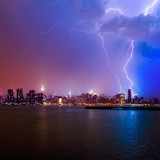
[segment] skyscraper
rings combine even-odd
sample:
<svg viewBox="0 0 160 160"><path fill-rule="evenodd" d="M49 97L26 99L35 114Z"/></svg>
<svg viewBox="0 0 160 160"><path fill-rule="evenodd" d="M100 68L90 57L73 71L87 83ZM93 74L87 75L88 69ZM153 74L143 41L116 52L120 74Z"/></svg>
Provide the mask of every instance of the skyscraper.
<svg viewBox="0 0 160 160"><path fill-rule="evenodd" d="M125 94L121 93L116 95L116 99L117 99L119 104L124 104L125 102Z"/></svg>
<svg viewBox="0 0 160 160"><path fill-rule="evenodd" d="M17 90L17 103L19 104L23 102L24 101L23 90L22 88L18 89Z"/></svg>
<svg viewBox="0 0 160 160"><path fill-rule="evenodd" d="M136 93L134 96L134 102L135 104L139 103L139 99Z"/></svg>
<svg viewBox="0 0 160 160"><path fill-rule="evenodd" d="M128 103L131 103L131 97L132 97L131 93L131 89L128 89Z"/></svg>
<svg viewBox="0 0 160 160"><path fill-rule="evenodd" d="M27 95L29 102L29 104L33 104L31 105L35 104L36 97L35 90L30 90L28 94Z"/></svg>
<svg viewBox="0 0 160 160"><path fill-rule="evenodd" d="M38 103L42 104L43 103L44 95L43 93L38 93L38 98L37 96L38 100Z"/></svg>
<svg viewBox="0 0 160 160"><path fill-rule="evenodd" d="M14 96L14 90L12 89L8 89L7 99L8 103L14 103L14 99L15 101Z"/></svg>

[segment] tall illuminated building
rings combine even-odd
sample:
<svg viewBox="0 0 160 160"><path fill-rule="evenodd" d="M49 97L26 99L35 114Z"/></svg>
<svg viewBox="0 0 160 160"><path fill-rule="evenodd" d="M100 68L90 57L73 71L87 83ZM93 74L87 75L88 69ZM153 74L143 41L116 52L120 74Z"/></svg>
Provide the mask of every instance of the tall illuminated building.
<svg viewBox="0 0 160 160"><path fill-rule="evenodd" d="M70 91L68 94L68 99L72 99L71 98L72 93Z"/></svg>
<svg viewBox="0 0 160 160"><path fill-rule="evenodd" d="M46 91L45 90L44 86L42 84L41 91L42 92Z"/></svg>
<svg viewBox="0 0 160 160"><path fill-rule="evenodd" d="M139 101L139 99L136 93L134 96L134 102L136 105Z"/></svg>
<svg viewBox="0 0 160 160"><path fill-rule="evenodd" d="M35 90L30 90L28 94L27 95L29 102L29 104L35 104L36 97Z"/></svg>
<svg viewBox="0 0 160 160"><path fill-rule="evenodd" d="M93 95L91 94L93 94L93 90L91 89L89 92L89 94Z"/></svg>
<svg viewBox="0 0 160 160"><path fill-rule="evenodd" d="M37 96L38 100L38 103L42 104L43 103L44 95L43 93L38 93L38 98Z"/></svg>
<svg viewBox="0 0 160 160"><path fill-rule="evenodd" d="M128 103L131 103L131 99L132 95L131 93L131 89L128 89Z"/></svg>
<svg viewBox="0 0 160 160"><path fill-rule="evenodd" d="M14 97L14 90L12 89L8 89L7 99L8 103L14 103L15 98Z"/></svg>
<svg viewBox="0 0 160 160"><path fill-rule="evenodd" d="M117 99L119 104L124 104L125 102L125 94L121 93L116 95L116 99Z"/></svg>
<svg viewBox="0 0 160 160"><path fill-rule="evenodd" d="M19 104L23 102L24 101L23 90L22 88L18 89L17 90L17 103Z"/></svg>

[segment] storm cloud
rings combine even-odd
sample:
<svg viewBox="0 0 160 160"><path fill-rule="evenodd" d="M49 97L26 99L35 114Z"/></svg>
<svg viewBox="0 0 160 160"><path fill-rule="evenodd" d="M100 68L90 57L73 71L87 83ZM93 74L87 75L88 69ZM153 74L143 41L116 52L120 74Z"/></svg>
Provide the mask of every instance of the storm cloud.
<svg viewBox="0 0 160 160"><path fill-rule="evenodd" d="M0 3L0 46L1 50L0 55L0 72L1 76L0 83L0 94L5 94L8 88L14 88L23 87L26 93L30 89L40 90L42 84L45 86L47 94L62 94L66 95L70 91L75 94L82 92L87 92L91 89L98 93L103 93L107 95L113 95L119 92L119 84L116 77L117 76L122 86L122 92L126 93L130 83L127 79L124 70L124 66L130 56L130 45L132 40L134 40L134 53L132 59L126 68L130 77L134 82L133 90L141 96L156 96L160 97L159 91L160 85L158 80L160 76L158 69L160 66L160 17L159 2L150 10L146 16L144 14L146 8L153 3L153 0L63 0L14 0L2 0ZM106 12L109 8L120 9L123 15L116 11ZM108 64L109 60L112 70L112 72ZM153 79L151 82L150 77ZM153 76L155 73L155 79Z"/></svg>

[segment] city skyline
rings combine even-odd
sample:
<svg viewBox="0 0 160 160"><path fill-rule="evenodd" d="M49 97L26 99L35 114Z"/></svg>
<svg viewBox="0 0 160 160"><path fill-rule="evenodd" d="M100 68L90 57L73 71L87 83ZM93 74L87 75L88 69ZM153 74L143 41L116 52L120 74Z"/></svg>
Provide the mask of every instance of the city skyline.
<svg viewBox="0 0 160 160"><path fill-rule="evenodd" d="M54 93L50 93L46 92L45 86L43 84L39 90L38 90L31 88L33 89L29 89L25 90L24 89L20 87L15 89L11 88L6 90L5 93L0 95L1 97L6 98L8 94L7 93L7 92L12 91L14 96L16 96L16 92L17 92L17 96L18 96L18 92L22 92L24 97L28 95L27 94L31 91L33 91L37 94L43 94L47 97L45 98L52 96L59 96L66 97L70 96L70 97L79 95L83 94L87 94L101 96L109 97L113 97L117 95L124 95L126 100L127 98L130 103L132 98L133 100L135 96L136 97L148 99L152 98L154 99L158 99L160 100L158 97L149 97L143 96L145 97L139 96L140 95L134 93L131 89L129 89L124 92L114 93L116 94L111 95L107 95L103 93L98 93L91 89L87 91L76 93L71 92L71 91L61 94Z"/></svg>
<svg viewBox="0 0 160 160"><path fill-rule="evenodd" d="M123 0L79 0L75 1L69 0L60 1L56 0L52 1L33 0L25 1L13 1L9 0L0 2L1 33L0 42L1 53L0 64L0 95L6 94L6 88L24 88L24 92L27 94L30 88L39 92L45 88L46 94L51 94L64 95L70 93L75 94L88 92L92 90L98 94L104 94L109 97L118 93L123 93L127 94L127 91L130 87L135 95L136 94L140 97L156 97L160 98L160 85L159 81L160 77L160 31L160 2L157 0L143 0L140 2L137 0L131 1Z"/></svg>
<svg viewBox="0 0 160 160"><path fill-rule="evenodd" d="M36 92L35 90L31 90L26 94L24 93L22 88L18 88L15 93L14 89L8 89L7 92L6 96L0 96L0 105L7 106L13 105L12 106L18 105L22 106L26 105L30 105L55 106L62 106L60 105L68 106L66 105L73 106L88 106L86 105L93 106L108 106L106 107L113 106L119 106L123 105L128 106L128 105L133 106L152 106L150 107L156 106L160 106L160 100L157 98L150 98L138 97L138 95L132 95L132 93L133 93L131 89L128 89L128 95L123 93L120 93L109 97L105 95L101 94L97 94L93 92L93 90L90 91L86 93L80 93L76 95L74 95L70 92L66 95L49 95L47 96L44 91L45 91L44 85L43 87L42 85L41 92Z"/></svg>

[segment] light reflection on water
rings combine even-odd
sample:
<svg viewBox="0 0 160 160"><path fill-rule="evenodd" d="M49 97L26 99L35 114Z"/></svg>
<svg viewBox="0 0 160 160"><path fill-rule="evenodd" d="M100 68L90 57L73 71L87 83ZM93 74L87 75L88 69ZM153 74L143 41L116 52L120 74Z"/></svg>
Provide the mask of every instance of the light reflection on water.
<svg viewBox="0 0 160 160"><path fill-rule="evenodd" d="M59 108L57 107L9 107L6 108L0 107L0 154L2 159L55 159L144 159L148 160L153 159L160 159L160 127L159 123L160 119L160 111L145 111L101 110L86 110L80 107L77 108L73 107L68 108L64 107Z"/></svg>

